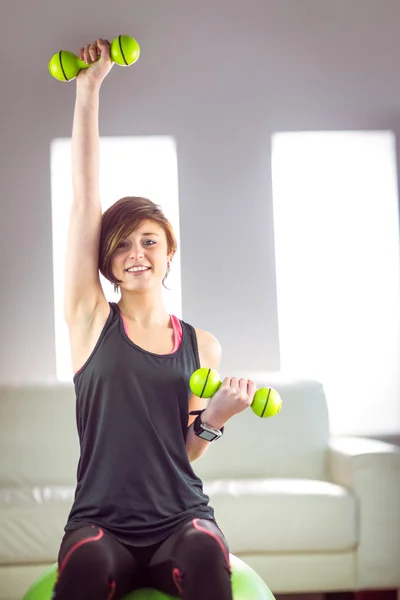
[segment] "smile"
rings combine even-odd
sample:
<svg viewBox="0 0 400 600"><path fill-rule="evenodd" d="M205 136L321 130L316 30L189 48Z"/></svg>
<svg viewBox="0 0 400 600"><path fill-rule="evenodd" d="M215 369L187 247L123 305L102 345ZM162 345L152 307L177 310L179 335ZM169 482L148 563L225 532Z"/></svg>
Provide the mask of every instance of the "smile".
<svg viewBox="0 0 400 600"><path fill-rule="evenodd" d="M149 268L151 267L139 266L137 267L133 267L126 270L126 272L132 275L139 275L151 269Z"/></svg>

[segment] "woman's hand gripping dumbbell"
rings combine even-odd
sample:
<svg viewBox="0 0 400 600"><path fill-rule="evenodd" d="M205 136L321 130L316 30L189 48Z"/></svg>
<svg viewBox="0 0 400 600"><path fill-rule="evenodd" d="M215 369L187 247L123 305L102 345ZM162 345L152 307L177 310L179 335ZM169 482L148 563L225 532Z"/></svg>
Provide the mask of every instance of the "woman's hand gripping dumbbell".
<svg viewBox="0 0 400 600"><path fill-rule="evenodd" d="M53 55L48 65L49 72L52 76L60 81L70 81L77 77L80 70L88 68L96 61L100 58L99 48L92 51L96 53L97 57L91 56L92 62L87 62L83 59L68 51L62 50ZM119 35L110 43L110 60L121 66L129 66L133 64L138 60L140 53L140 47L137 41L129 35Z"/></svg>
<svg viewBox="0 0 400 600"><path fill-rule="evenodd" d="M266 418L274 416L280 412L282 404L281 398L277 391L271 388L262 388L255 390L255 384L249 389L249 385L247 381L243 380L246 384L246 389L240 387L240 379L238 382L237 394L234 394L238 401L238 408L242 410L236 410L232 405L233 414L240 412L250 405L254 413L259 417ZM201 398L212 398L216 392L226 389L228 394L232 391L231 386L231 378L226 378L221 382L219 375L215 370L206 368L200 368L193 373L189 383L192 393ZM243 406L239 402L244 399ZM252 403L246 405L247 400Z"/></svg>

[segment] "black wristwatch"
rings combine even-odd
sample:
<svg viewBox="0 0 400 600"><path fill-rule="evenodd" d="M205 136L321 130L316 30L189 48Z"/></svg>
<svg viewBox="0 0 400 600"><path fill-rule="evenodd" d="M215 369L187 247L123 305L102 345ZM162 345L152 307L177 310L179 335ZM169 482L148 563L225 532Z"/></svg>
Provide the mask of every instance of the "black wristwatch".
<svg viewBox="0 0 400 600"><path fill-rule="evenodd" d="M210 442L214 441L222 436L224 431L224 426L220 429L215 428L207 424L202 422L201 415L205 409L202 410L192 411L188 414L193 415L197 415L196 419L194 420L193 425L194 432L197 436Z"/></svg>

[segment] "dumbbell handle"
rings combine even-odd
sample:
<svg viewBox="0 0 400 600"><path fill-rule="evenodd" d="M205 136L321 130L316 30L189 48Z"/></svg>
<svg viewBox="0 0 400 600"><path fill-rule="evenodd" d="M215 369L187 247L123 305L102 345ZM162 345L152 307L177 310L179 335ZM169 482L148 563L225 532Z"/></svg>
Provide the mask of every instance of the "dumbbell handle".
<svg viewBox="0 0 400 600"><path fill-rule="evenodd" d="M83 60L79 59L77 55L73 53L68 51L63 50L59 53L64 52L62 53L68 52L68 54L73 55L76 59L76 65L81 69L87 68L91 66L94 62L97 62L100 58L100 54L95 61L90 61L92 62L87 63ZM121 55L125 62L126 66L129 66L129 64L126 60L124 56L123 49L121 43L121 36L118 36L111 42L110 47L118 42L119 47L121 51ZM110 51L110 57L111 55L111 49ZM112 61L112 56L111 59Z"/></svg>
<svg viewBox="0 0 400 600"><path fill-rule="evenodd" d="M214 369L200 368L192 374L190 381L190 387L192 392L199 397L210 398L216 393L222 384L218 374ZM264 418L272 416L280 412L282 401L277 391L271 388L264 387L258 389L255 393L251 407L253 411L256 415ZM207 385L209 388L207 391Z"/></svg>
<svg viewBox="0 0 400 600"><path fill-rule="evenodd" d="M78 55L73 54L76 58L76 64L79 69L84 69L89 67L100 59L100 54L95 61L90 61L92 62L87 63L83 60L79 59ZM126 66L129 66L128 62L124 58L125 61ZM125 57L124 56L122 51L121 50L121 54L123 58ZM117 38L113 41L116 42Z"/></svg>

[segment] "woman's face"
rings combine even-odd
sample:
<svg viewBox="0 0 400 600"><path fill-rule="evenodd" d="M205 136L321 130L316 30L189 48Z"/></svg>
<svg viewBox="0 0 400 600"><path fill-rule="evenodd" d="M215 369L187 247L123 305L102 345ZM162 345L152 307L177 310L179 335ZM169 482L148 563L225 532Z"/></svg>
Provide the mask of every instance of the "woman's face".
<svg viewBox="0 0 400 600"><path fill-rule="evenodd" d="M166 235L163 227L153 220L146 220L125 239L120 242L113 254L111 261L112 271L115 277L121 281L120 288L129 291L144 291L161 285L166 274L168 261L171 259L168 253Z"/></svg>

